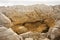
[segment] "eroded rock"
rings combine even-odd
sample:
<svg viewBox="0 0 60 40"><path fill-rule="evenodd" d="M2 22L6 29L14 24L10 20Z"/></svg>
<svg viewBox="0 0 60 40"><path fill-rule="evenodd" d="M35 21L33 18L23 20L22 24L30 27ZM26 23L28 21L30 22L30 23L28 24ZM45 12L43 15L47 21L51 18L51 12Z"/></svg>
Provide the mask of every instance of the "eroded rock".
<svg viewBox="0 0 60 40"><path fill-rule="evenodd" d="M21 30L19 30L20 27L18 27L18 25L21 25L28 29L28 31L32 31L32 32L41 32L51 27L53 27L55 25L55 19L52 17L52 15L51 15L53 12L52 11L53 11L53 8L49 6L46 5L32 5L32 6L9 6L9 7L6 7L4 9L2 8L0 10L4 15L7 16L10 20L12 22L13 26L12 27L16 26L15 29L18 29L18 31L17 30L15 30L15 32L20 33L19 31ZM18 28L16 28L16 27L18 27ZM3 11L2 10L3 10ZM12 15L13 14L13 15ZM13 30L14 30L14 29ZM22 29L21 29L22 30Z"/></svg>
<svg viewBox="0 0 60 40"><path fill-rule="evenodd" d="M52 40L60 40L60 20L58 21L57 21L54 28L50 28L49 32L48 33L49 38Z"/></svg>
<svg viewBox="0 0 60 40"><path fill-rule="evenodd" d="M6 16L4 14L0 13L0 25L2 25L8 28L12 26L11 20Z"/></svg>
<svg viewBox="0 0 60 40"><path fill-rule="evenodd" d="M0 40L19 40L19 37L16 33L11 30L13 29L8 28L10 29L8 29L4 27L0 27Z"/></svg>

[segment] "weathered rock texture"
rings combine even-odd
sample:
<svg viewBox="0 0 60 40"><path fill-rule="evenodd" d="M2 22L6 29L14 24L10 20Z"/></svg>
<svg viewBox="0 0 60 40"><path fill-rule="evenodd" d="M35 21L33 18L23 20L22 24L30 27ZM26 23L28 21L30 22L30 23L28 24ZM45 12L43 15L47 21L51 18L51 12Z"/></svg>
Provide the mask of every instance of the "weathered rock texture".
<svg viewBox="0 0 60 40"><path fill-rule="evenodd" d="M48 33L48 37L52 40L60 40L60 19L58 22L57 20L55 27L54 28L50 28Z"/></svg>
<svg viewBox="0 0 60 40"><path fill-rule="evenodd" d="M4 6L3 7L0 7L0 25L3 25L4 27L0 27L0 40L5 40L6 39L6 40L19 40L19 37L23 40L24 39L25 40L25 38L27 38L26 40L29 40L29 38L33 38L32 40L34 39L34 40L49 40L48 38L50 38L50 40L59 40L60 39L60 5L56 5L56 6L47 6L47 5L41 4L40 6L38 3L37 5L31 5L31 6L23 6L22 4L21 6L17 5L16 6L8 6L8 7L4 7ZM19 37L15 33L20 34ZM7 28L12 28L12 30L8 29ZM27 32L32 31L30 33ZM25 34L25 33L28 33L28 34ZM5 27L7 27L6 29ZM41 34L44 33L44 34ZM14 30L12 31L12 30ZM13 31L15 31L13 32ZM14 32L16 32L14 33ZM3 35L2 35L3 34ZM11 35L10 35L11 34Z"/></svg>
<svg viewBox="0 0 60 40"><path fill-rule="evenodd" d="M8 28L12 26L11 20L3 14L1 12L0 14L0 25L2 25Z"/></svg>
<svg viewBox="0 0 60 40"><path fill-rule="evenodd" d="M11 20L12 26L11 27L15 32L20 33L20 31L19 30L23 31L20 28L21 26L24 26L25 27L24 29L26 30L25 33L26 31L32 31L32 32L43 32L44 31L45 32L44 30L49 29L50 27L53 27L55 25L55 19L52 16L51 14L53 13L52 11L53 11L53 8L49 6L41 4L41 5L38 5L38 4L37 5L32 5L32 6L9 6L9 7L4 7L5 8L1 7L0 11L2 12L2 14L3 14L6 16ZM16 31L15 29L17 29ZM27 30L26 29L27 28ZM18 31L17 30L18 30ZM24 30L23 30L24 31Z"/></svg>
<svg viewBox="0 0 60 40"><path fill-rule="evenodd" d="M18 36L22 37L23 40L27 39L25 38L29 39L30 38L31 39L32 37L32 40L50 40L46 37L48 36L44 33L38 33L28 32L26 33L21 34Z"/></svg>
<svg viewBox="0 0 60 40"><path fill-rule="evenodd" d="M20 40L18 35L10 29L8 29L4 27L1 27L0 25L0 40Z"/></svg>

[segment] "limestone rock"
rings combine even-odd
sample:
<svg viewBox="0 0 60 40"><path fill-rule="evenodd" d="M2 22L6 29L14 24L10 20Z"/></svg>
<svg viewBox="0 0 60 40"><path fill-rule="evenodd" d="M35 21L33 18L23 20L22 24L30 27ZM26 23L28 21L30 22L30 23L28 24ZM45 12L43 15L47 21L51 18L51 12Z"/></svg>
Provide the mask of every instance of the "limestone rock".
<svg viewBox="0 0 60 40"><path fill-rule="evenodd" d="M4 27L0 27L0 40L19 40L19 36L9 28L10 29L8 29Z"/></svg>
<svg viewBox="0 0 60 40"><path fill-rule="evenodd" d="M21 34L27 32L29 30L23 26L18 25L16 26L11 27L13 31L17 33L17 34Z"/></svg>
<svg viewBox="0 0 60 40"><path fill-rule="evenodd" d="M33 40L33 38L25 38L25 40Z"/></svg>
<svg viewBox="0 0 60 40"><path fill-rule="evenodd" d="M51 40L60 40L60 20L56 22L55 27L49 29L48 36Z"/></svg>
<svg viewBox="0 0 60 40"><path fill-rule="evenodd" d="M27 28L29 31L36 31L37 30L38 32L41 32L43 31L49 27L50 28L50 27L53 27L55 25L55 21L54 18L51 15L53 12L52 12L53 10L52 7L46 5L32 5L32 6L9 6L9 7L6 7L4 9L2 8L0 10L3 14L6 15L11 21L13 25L14 26L18 27L18 25L21 25ZM28 24L27 26L26 24ZM2 10L4 10L2 11ZM39 22L41 22L39 23ZM37 26L37 25L39 25ZM46 26L46 25L48 25ZM47 26L49 26L47 27ZM13 15L12 15L13 14ZM43 26L42 26L43 25ZM18 29L18 28L17 28ZM28 28L29 28L29 29Z"/></svg>
<svg viewBox="0 0 60 40"><path fill-rule="evenodd" d="M34 5L32 6L21 6L23 7L19 6L14 7L16 6L14 6L10 7L12 6L5 8L4 9L2 12L4 14L9 18L11 19L11 20L14 24L18 24L28 22L33 22L42 20L48 17L46 16L48 15L52 16L49 14L52 12L52 8L46 5ZM13 16L12 14L13 12ZM2 9L1 8L1 10L2 10ZM7 11L8 11L8 12L7 13ZM51 11L51 12L50 13L50 11ZM10 17L10 15L11 15L11 16Z"/></svg>
<svg viewBox="0 0 60 40"><path fill-rule="evenodd" d="M4 14L0 13L0 25L2 25L8 28L12 26L11 20L6 16Z"/></svg>
<svg viewBox="0 0 60 40"><path fill-rule="evenodd" d="M55 19L56 20L60 20L60 5L54 5L56 6L52 6L53 10L54 13L52 14Z"/></svg>
<svg viewBox="0 0 60 40"><path fill-rule="evenodd" d="M43 38L45 39L39 38L39 40L50 40L47 38Z"/></svg>
<svg viewBox="0 0 60 40"><path fill-rule="evenodd" d="M47 40L48 40L47 35L48 34L42 33L34 33L30 31L31 32L27 32L19 35L20 36L24 39L29 38L27 39L31 38L35 40L40 40L41 39L42 40L46 39ZM39 39L39 38L40 38L40 39Z"/></svg>

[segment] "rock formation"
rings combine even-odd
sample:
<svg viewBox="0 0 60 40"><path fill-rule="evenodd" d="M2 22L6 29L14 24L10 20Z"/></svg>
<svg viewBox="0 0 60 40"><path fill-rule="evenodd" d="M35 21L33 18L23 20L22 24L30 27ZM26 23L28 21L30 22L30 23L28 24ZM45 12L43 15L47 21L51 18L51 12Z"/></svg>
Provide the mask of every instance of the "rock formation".
<svg viewBox="0 0 60 40"><path fill-rule="evenodd" d="M11 20L3 14L0 12L0 25L2 25L8 28L12 26Z"/></svg>
<svg viewBox="0 0 60 40"><path fill-rule="evenodd" d="M31 5L31 6L23 6L24 5L8 6L8 7L5 7L3 6L3 7L0 7L0 40L28 40L31 39L32 40L34 39L34 40L59 40L60 39L60 5L56 5L56 6L47 6L48 5L40 4L40 5L39 4L36 4L36 5ZM19 36L17 34L19 34ZM12 28L10 29L10 28ZM16 34L16 33L18 33ZM32 38L34 38L32 39ZM2 34L3 34L3 35ZM20 39L19 39L20 38ZM26 38L26 39L25 39Z"/></svg>
<svg viewBox="0 0 60 40"><path fill-rule="evenodd" d="M4 26L0 26L0 40L20 40L18 35L14 32L13 33L12 29L8 28L10 29L5 28Z"/></svg>
<svg viewBox="0 0 60 40"><path fill-rule="evenodd" d="M24 26L25 28L27 28L28 31L32 31L32 32L42 32L45 31L46 29L49 29L50 27L53 27L55 25L55 19L52 17L51 13L54 13L52 12L53 11L53 8L49 6L46 5L43 5L43 4L42 5L39 5L37 4L37 5L32 5L32 6L10 6L10 7L1 8L0 10L4 15L7 16L11 21L12 22L12 26L11 27L16 32L16 30L15 29L17 29L18 30L18 28L20 28L20 26ZM19 31L17 31L19 33ZM17 27L19 27L17 28ZM3 10L3 11L2 10Z"/></svg>

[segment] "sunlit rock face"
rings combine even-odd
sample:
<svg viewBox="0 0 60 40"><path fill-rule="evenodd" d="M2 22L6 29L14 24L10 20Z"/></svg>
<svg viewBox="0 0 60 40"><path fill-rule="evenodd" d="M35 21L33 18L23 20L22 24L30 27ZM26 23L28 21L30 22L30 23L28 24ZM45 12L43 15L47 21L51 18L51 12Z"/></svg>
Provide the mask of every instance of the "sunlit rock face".
<svg viewBox="0 0 60 40"><path fill-rule="evenodd" d="M0 25L2 25L8 28L12 26L11 20L6 16L4 14L0 13Z"/></svg>
<svg viewBox="0 0 60 40"><path fill-rule="evenodd" d="M60 20L60 15L59 17L60 13L60 5L54 5L56 6L52 6L54 14L53 15L53 16L56 20Z"/></svg>
<svg viewBox="0 0 60 40"><path fill-rule="evenodd" d="M23 38L23 40L28 39L30 39L33 40L31 39L36 40L50 40L47 38L47 34L45 33L34 33L30 31L29 32L23 33L18 36Z"/></svg>
<svg viewBox="0 0 60 40"><path fill-rule="evenodd" d="M4 26L0 26L0 40L19 40L19 36L14 32L13 33L12 29L8 28L10 29L5 28Z"/></svg>
<svg viewBox="0 0 60 40"><path fill-rule="evenodd" d="M58 21L57 21L54 27L49 29L48 33L48 37L52 40L60 40L60 20Z"/></svg>
<svg viewBox="0 0 60 40"><path fill-rule="evenodd" d="M21 34L29 31L28 30L28 29L23 26L18 25L10 28L14 29L12 30L15 32L19 34Z"/></svg>
<svg viewBox="0 0 60 40"><path fill-rule="evenodd" d="M9 6L9 7L2 8L0 10L4 15L7 16L10 20L12 22L12 26L11 27L15 32L20 33L20 32L23 33L23 32L32 31L32 32L42 32L45 31L46 29L49 29L50 27L53 27L55 25L55 19L52 17L52 15L51 15L53 12L52 11L53 11L53 8L49 6L46 5L38 5L38 4L37 5L32 5L32 6L19 6L17 5L17 6ZM25 28L22 27L22 29L21 29L21 26L24 26ZM24 30L22 30L23 28ZM23 31L26 30L26 31ZM15 29L17 29L15 30ZM21 31L20 30L21 30Z"/></svg>

